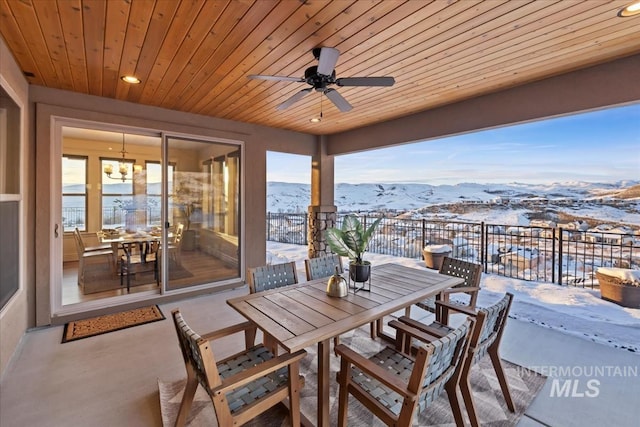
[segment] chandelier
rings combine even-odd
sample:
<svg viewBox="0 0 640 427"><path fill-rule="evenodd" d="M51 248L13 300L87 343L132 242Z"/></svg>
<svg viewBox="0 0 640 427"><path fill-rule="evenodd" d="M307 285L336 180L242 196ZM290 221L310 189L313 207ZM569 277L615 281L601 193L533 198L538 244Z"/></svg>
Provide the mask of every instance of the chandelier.
<svg viewBox="0 0 640 427"><path fill-rule="evenodd" d="M122 139L121 160L119 161L118 172L120 173L120 177L113 177L113 164L106 164L103 170L107 177L112 179L119 180L123 182L127 180L133 180L133 176L132 178L127 177L128 171L128 163L131 163L126 161L126 156L127 152L125 149L125 135L123 132ZM140 172L143 170L142 166L134 163L133 168L133 173Z"/></svg>

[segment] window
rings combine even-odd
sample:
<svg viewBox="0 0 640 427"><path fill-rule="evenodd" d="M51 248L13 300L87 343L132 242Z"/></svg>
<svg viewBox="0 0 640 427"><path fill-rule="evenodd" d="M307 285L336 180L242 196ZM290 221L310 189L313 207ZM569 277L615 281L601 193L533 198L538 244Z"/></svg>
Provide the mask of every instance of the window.
<svg viewBox="0 0 640 427"><path fill-rule="evenodd" d="M21 170L23 143L21 138L22 126L22 106L18 105L3 86L4 82L0 81L0 235L2 239L2 245L0 245L0 310L4 307L20 288L21 276L20 268L22 260L20 250L20 231L24 226L20 218L20 212L23 190L21 186Z"/></svg>
<svg viewBox="0 0 640 427"><path fill-rule="evenodd" d="M87 231L87 157L63 155L62 160L62 221L65 232L72 232L76 227L81 231Z"/></svg>
<svg viewBox="0 0 640 427"><path fill-rule="evenodd" d="M127 212L136 210L135 205L133 181L130 178L123 180L119 178L119 173L114 174L113 178L108 177L105 173L102 173L102 228L113 228L125 226L125 216ZM105 166L110 166L113 171L119 171L121 166L125 167L128 170L126 176L133 177L133 170L134 160L111 159L101 158L101 171L105 171Z"/></svg>
<svg viewBox="0 0 640 427"><path fill-rule="evenodd" d="M146 192L149 206L147 220L149 226L161 226L161 203L162 181L162 167L160 162L156 162L146 161ZM168 194L170 195L168 199L169 212L172 212L173 204L173 184L174 164L168 164Z"/></svg>

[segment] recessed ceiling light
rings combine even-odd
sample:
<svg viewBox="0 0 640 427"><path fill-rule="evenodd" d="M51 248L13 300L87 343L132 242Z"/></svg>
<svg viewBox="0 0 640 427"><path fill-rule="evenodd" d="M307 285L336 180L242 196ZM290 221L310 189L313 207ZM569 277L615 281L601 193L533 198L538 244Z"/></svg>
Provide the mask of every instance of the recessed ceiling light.
<svg viewBox="0 0 640 427"><path fill-rule="evenodd" d="M628 17L640 14L640 1L635 1L622 9L618 12L618 16L621 17Z"/></svg>
<svg viewBox="0 0 640 427"><path fill-rule="evenodd" d="M128 75L124 75L126 76L122 76L121 79L126 82L132 84L137 84L141 83L141 80L134 76Z"/></svg>
<svg viewBox="0 0 640 427"><path fill-rule="evenodd" d="M315 117L308 120L312 123L317 123L321 122L321 118L319 117Z"/></svg>

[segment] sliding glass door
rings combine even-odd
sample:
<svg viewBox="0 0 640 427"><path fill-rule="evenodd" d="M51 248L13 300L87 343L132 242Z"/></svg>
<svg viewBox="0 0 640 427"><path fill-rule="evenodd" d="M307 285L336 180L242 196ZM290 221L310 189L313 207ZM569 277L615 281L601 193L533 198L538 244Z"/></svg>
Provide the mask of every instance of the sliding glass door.
<svg viewBox="0 0 640 427"><path fill-rule="evenodd" d="M240 146L230 143L197 140L181 137L167 136L167 157L170 167L167 173L167 195L166 206L168 229L167 261L168 279L166 287L171 290L240 278L240 272Z"/></svg>
<svg viewBox="0 0 640 427"><path fill-rule="evenodd" d="M121 130L115 126L66 120L58 128L60 145L56 161L60 169L58 222L61 240L56 236L51 239L61 255L51 258L54 275L52 313L63 314L155 297L159 294L224 285L241 278L240 235L241 214L240 199L240 185L241 145L236 142L216 141L166 135L160 132L132 128Z"/></svg>

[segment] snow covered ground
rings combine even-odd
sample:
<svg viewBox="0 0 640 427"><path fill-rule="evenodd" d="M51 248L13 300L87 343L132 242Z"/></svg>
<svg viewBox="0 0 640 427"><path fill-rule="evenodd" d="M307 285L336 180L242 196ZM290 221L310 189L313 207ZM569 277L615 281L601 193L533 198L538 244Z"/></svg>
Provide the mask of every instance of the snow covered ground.
<svg viewBox="0 0 640 427"><path fill-rule="evenodd" d="M573 287L564 287L547 283L526 281L494 275L484 274L481 284L482 288L478 300L478 305L484 306L496 301L506 292L514 293L514 301L511 311L511 317L599 343L634 352L640 356L640 309L625 308L600 299L600 291ZM304 260L307 256L307 247L267 241L267 262L272 264L295 261L301 282L305 277ZM416 268L425 268L421 260L366 253L364 258L375 264L394 262Z"/></svg>

